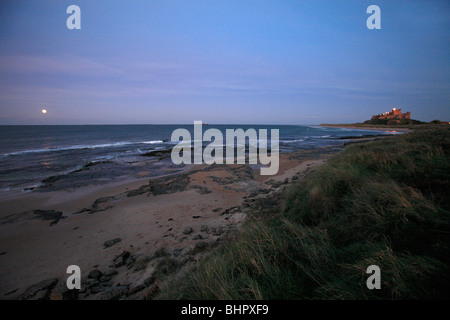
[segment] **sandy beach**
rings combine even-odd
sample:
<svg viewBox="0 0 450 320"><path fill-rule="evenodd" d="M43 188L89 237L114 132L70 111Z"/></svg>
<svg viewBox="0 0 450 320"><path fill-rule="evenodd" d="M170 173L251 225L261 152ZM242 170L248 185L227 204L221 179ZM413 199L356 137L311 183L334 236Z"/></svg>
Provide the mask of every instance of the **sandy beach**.
<svg viewBox="0 0 450 320"><path fill-rule="evenodd" d="M252 202L250 198L265 197L279 191L287 184L313 168L325 162L328 156L336 152L336 148L323 148L280 155L280 169L275 176L261 176L258 169L245 165L199 165L190 167L186 172L150 179L142 179L111 184L90 186L68 191L34 192L10 199L3 199L0 221L0 299L39 299L44 298L59 299L68 298L65 282L69 275L65 271L69 265L78 265L81 270L82 287L77 299L113 299L118 298L139 299L152 297L158 282L174 268L178 271L198 261L207 250L230 236L246 219L246 202Z"/></svg>

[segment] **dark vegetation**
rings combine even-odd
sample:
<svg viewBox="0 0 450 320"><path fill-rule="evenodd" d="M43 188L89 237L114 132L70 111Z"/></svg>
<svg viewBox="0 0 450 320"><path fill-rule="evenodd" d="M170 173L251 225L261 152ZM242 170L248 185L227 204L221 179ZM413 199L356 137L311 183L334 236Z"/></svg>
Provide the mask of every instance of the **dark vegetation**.
<svg viewBox="0 0 450 320"><path fill-rule="evenodd" d="M309 175L288 186L283 193L282 206L268 214L255 212L252 219L243 226L235 240L217 247L186 276L166 286L162 293L161 298L194 299L430 299L450 297L450 203L449 199L450 181L450 126L427 125L419 127L413 132L371 142L351 145ZM381 290L370 290L366 287L367 269L372 264L381 268Z"/></svg>

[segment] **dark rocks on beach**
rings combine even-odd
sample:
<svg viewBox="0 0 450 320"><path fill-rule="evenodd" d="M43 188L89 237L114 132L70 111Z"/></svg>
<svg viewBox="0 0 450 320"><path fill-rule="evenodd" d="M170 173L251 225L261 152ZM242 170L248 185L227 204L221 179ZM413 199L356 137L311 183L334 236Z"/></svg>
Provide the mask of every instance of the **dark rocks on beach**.
<svg viewBox="0 0 450 320"><path fill-rule="evenodd" d="M189 226L187 227L183 230L183 234L187 235L193 232L193 228Z"/></svg>
<svg viewBox="0 0 450 320"><path fill-rule="evenodd" d="M72 213L75 214L87 213L91 211L92 210L88 208L84 208L79 211Z"/></svg>
<svg viewBox="0 0 450 320"><path fill-rule="evenodd" d="M113 261L115 264L113 265L117 268L122 266L126 264L127 262L127 260L130 256L130 252L126 251L123 251L122 253L114 258Z"/></svg>
<svg viewBox="0 0 450 320"><path fill-rule="evenodd" d="M213 192L206 187L198 185L194 185L190 187L193 189L195 189L199 190L199 193L202 194L208 194Z"/></svg>
<svg viewBox="0 0 450 320"><path fill-rule="evenodd" d="M113 278L110 276L104 275L100 277L99 281L102 282L108 282Z"/></svg>
<svg viewBox="0 0 450 320"><path fill-rule="evenodd" d="M196 240L201 240L205 238L200 234L199 234L195 236L191 239Z"/></svg>
<svg viewBox="0 0 450 320"><path fill-rule="evenodd" d="M102 272L98 269L94 269L90 271L88 275L88 278L91 279L99 280L102 275Z"/></svg>
<svg viewBox="0 0 450 320"><path fill-rule="evenodd" d="M4 296L7 296L12 294L18 291L20 289L17 288L4 294Z"/></svg>
<svg viewBox="0 0 450 320"><path fill-rule="evenodd" d="M163 257L169 255L169 254L165 248L163 247L162 247L157 250L156 251L154 255L155 258L158 258Z"/></svg>
<svg viewBox="0 0 450 320"><path fill-rule="evenodd" d="M196 243L194 249L195 252L200 252L204 250L208 247L208 243L204 241L200 241Z"/></svg>
<svg viewBox="0 0 450 320"><path fill-rule="evenodd" d="M48 299L50 295L51 290L54 288L58 281L59 280L55 278L51 278L51 279L44 280L27 288L24 293L20 296L20 300L24 300L35 299L39 300Z"/></svg>
<svg viewBox="0 0 450 320"><path fill-rule="evenodd" d="M166 149L162 150L153 150L146 153L141 154L141 156L152 157L159 157L160 159L166 157L168 157L172 150L173 149Z"/></svg>
<svg viewBox="0 0 450 320"><path fill-rule="evenodd" d="M52 290L50 297L51 300L76 300L80 291L81 290L75 289L68 289L68 288L65 282L62 282Z"/></svg>
<svg viewBox="0 0 450 320"><path fill-rule="evenodd" d="M92 205L90 212L91 213L93 213L106 210L112 208L112 206L106 204L109 202L109 201L114 199L114 196L110 196L108 197L103 197L96 199Z"/></svg>
<svg viewBox="0 0 450 320"><path fill-rule="evenodd" d="M117 270L113 269L111 270L110 270L104 273L106 274L103 275L111 277L118 274Z"/></svg>
<svg viewBox="0 0 450 320"><path fill-rule="evenodd" d="M91 279L87 281L86 282L86 286L89 288L95 287L99 285L100 283L100 281L92 279Z"/></svg>
<svg viewBox="0 0 450 320"><path fill-rule="evenodd" d="M230 208L229 208L222 212L220 215L231 214L238 212L240 209L239 207L235 206Z"/></svg>
<svg viewBox="0 0 450 320"><path fill-rule="evenodd" d="M150 181L148 187L149 191L155 196L162 194L167 194L179 192L186 191L190 182L190 177L186 174L181 174L175 177L168 177Z"/></svg>
<svg viewBox="0 0 450 320"><path fill-rule="evenodd" d="M90 288L90 292L93 294L96 294L102 292L106 290L106 287L104 286L95 286Z"/></svg>
<svg viewBox="0 0 450 320"><path fill-rule="evenodd" d="M100 285L104 287L108 287L113 286L114 282L112 281L102 281L104 282L100 282Z"/></svg>
<svg viewBox="0 0 450 320"><path fill-rule="evenodd" d="M104 242L104 247L107 248L112 246L120 242L121 240L121 238L115 238Z"/></svg>
<svg viewBox="0 0 450 320"><path fill-rule="evenodd" d="M218 236L222 235L225 231L223 229L219 228L216 229L212 231L213 236Z"/></svg>
<svg viewBox="0 0 450 320"><path fill-rule="evenodd" d="M132 197L142 194L146 192L145 188L137 188L139 189L135 189L127 192L127 197Z"/></svg>
<svg viewBox="0 0 450 320"><path fill-rule="evenodd" d="M104 289L102 295L100 296L100 300L116 300L127 294L129 290L128 286L115 286Z"/></svg>
<svg viewBox="0 0 450 320"><path fill-rule="evenodd" d="M276 181L272 179L268 181L265 183L271 186L271 188L277 188L284 184L285 183L280 181Z"/></svg>
<svg viewBox="0 0 450 320"><path fill-rule="evenodd" d="M225 170L229 172L231 176L225 177L213 176L209 176L213 181L221 185L227 185L237 183L244 180L254 180L253 172L252 168L246 165L231 167L226 165L222 165L212 164L203 171L221 170Z"/></svg>
<svg viewBox="0 0 450 320"><path fill-rule="evenodd" d="M201 232L207 232L209 227L206 225L202 225L200 229Z"/></svg>
<svg viewBox="0 0 450 320"><path fill-rule="evenodd" d="M55 182L63 178L65 176L63 175L55 175L57 176L52 176L42 180L42 183L49 185L50 185Z"/></svg>
<svg viewBox="0 0 450 320"><path fill-rule="evenodd" d="M43 210L37 209L39 210L34 210L33 213L34 214L38 217L37 218L44 220L53 220L50 222L50 226L51 226L59 222L60 219L62 219L66 218L62 216L62 212L53 210Z"/></svg>

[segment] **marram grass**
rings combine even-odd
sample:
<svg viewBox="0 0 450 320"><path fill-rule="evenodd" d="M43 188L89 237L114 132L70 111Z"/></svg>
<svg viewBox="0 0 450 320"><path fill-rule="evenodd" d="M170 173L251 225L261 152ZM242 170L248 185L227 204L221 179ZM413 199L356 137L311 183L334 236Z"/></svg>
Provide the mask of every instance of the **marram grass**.
<svg viewBox="0 0 450 320"><path fill-rule="evenodd" d="M160 298L171 299L437 299L450 297L450 204L448 195L450 188L450 129L446 126L421 127L411 133L368 143L351 145L335 156L305 179L286 188L279 213L270 218L253 219L241 228L237 239L214 249L208 257L198 263L197 267L182 278L164 285ZM366 285L368 265L378 265L381 270L381 290L369 290Z"/></svg>

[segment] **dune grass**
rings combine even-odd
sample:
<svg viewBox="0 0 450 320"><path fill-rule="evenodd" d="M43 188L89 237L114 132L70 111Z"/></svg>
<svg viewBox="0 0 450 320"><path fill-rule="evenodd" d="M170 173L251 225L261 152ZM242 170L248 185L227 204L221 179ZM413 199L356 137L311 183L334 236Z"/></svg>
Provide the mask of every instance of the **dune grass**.
<svg viewBox="0 0 450 320"><path fill-rule="evenodd" d="M235 241L218 247L185 277L164 287L161 298L172 299L430 299L450 297L450 205L449 201L450 179L450 129L446 126L422 127L411 133L368 143L350 145L306 178L286 188L279 214L257 216L242 227ZM381 270L381 290L369 290L366 285L368 265L378 265Z"/></svg>

